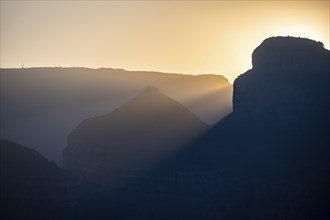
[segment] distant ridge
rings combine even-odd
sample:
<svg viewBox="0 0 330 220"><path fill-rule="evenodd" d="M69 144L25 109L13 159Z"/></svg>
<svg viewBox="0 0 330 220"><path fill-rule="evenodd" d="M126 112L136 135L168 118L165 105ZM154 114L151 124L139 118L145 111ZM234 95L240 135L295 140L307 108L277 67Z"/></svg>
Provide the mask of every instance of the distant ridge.
<svg viewBox="0 0 330 220"><path fill-rule="evenodd" d="M51 160L55 161L58 165L62 165L62 151L66 144L66 137L82 120L97 115L103 115L113 110L139 94L145 87L154 86L159 88L163 92L181 103L206 123L210 124L214 123L232 111L231 101L232 97L232 85L221 75L197 75L171 74L155 72L133 71L127 71L120 69L105 68L97 69L92 69L77 67L67 68L55 67L49 68L42 68L6 69L1 69L0 101L1 123L0 134L2 138L14 140L27 146L32 146L39 152Z"/></svg>

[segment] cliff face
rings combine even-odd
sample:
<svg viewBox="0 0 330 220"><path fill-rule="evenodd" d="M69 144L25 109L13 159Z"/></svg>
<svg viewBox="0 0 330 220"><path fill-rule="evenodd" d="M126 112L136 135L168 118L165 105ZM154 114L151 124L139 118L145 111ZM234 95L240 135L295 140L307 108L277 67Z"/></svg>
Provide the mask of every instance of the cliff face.
<svg viewBox="0 0 330 220"><path fill-rule="evenodd" d="M324 68L329 68L328 65L329 52L324 48L322 43L318 42L308 39L303 38L287 37L273 37L267 39L262 42L262 44L255 49L252 55L252 62L253 68L266 71L273 71L275 70L280 71L293 71L297 70L314 71L324 71ZM285 74L284 72L281 74Z"/></svg>
<svg viewBox="0 0 330 220"><path fill-rule="evenodd" d="M240 76L235 80L234 85L233 106L235 115L243 119L254 120L258 123L272 123L273 126L292 126L305 123L309 120L313 120L320 115L327 117L328 113L330 96L329 89L329 51L325 49L320 42L316 42L308 39L288 37L273 37L265 40L260 46L256 48L252 55L253 68Z"/></svg>
<svg viewBox="0 0 330 220"><path fill-rule="evenodd" d="M116 182L116 177L126 175L126 173L135 174L143 170L149 170L160 161L181 150L183 146L206 130L208 126L201 121L181 104L161 93L157 88L149 87L142 93L127 103L107 115L91 118L84 121L71 133L68 139L68 144L63 153L64 159L64 167L83 178L93 181L110 184Z"/></svg>

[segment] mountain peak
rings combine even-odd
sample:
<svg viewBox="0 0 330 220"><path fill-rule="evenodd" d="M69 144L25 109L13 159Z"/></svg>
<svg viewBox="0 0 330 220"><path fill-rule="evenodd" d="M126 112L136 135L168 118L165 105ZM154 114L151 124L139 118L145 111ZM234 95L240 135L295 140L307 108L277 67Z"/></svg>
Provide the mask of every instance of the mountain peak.
<svg viewBox="0 0 330 220"><path fill-rule="evenodd" d="M209 127L180 103L162 93L156 87L147 87L142 93L115 110L103 116L88 119L82 122L70 135L68 139L68 144L63 153L65 168L82 177L85 177L91 181L117 185L122 179L115 180L114 176L129 172L139 172L151 169L154 165L171 156L176 152L181 150L189 142L195 139Z"/></svg>
<svg viewBox="0 0 330 220"><path fill-rule="evenodd" d="M157 87L153 87L149 86L151 87L146 87L144 90L144 92L149 93L155 93L160 92L158 88Z"/></svg>

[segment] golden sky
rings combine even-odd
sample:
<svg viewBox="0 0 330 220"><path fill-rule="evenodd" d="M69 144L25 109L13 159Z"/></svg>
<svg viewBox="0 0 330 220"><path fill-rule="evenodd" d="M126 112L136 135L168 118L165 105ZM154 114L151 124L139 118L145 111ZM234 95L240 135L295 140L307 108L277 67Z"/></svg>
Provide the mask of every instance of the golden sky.
<svg viewBox="0 0 330 220"><path fill-rule="evenodd" d="M129 70L152 70L166 72L197 74L215 73L223 75L231 81L251 67L251 53L264 39L273 36L289 36L305 37L322 41L329 50L329 0L319 1L191 1L5 1L1 0L1 68L21 67L23 61L26 67L45 66L60 66L64 67L77 66L96 68L102 67L123 68Z"/></svg>

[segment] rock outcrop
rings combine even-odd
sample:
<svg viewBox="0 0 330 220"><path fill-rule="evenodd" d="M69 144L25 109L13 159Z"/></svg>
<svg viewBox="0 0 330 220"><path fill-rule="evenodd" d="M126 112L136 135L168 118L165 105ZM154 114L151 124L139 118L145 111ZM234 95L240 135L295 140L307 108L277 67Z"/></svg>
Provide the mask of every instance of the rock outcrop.
<svg viewBox="0 0 330 220"><path fill-rule="evenodd" d="M240 76L235 80L234 87L233 107L235 115L247 119L255 119L259 122L270 123L274 126L276 125L289 126L306 125L306 121L313 120L319 115L326 118L328 114L330 96L329 89L329 58L330 60L329 52L323 47L322 43L313 41L308 39L284 37L274 37L265 40L253 53L252 58L253 68Z"/></svg>
<svg viewBox="0 0 330 220"><path fill-rule="evenodd" d="M64 159L64 167L83 178L93 181L109 185L113 184L115 185L123 180L118 176L133 175L143 171L150 170L161 161L182 150L184 145L186 145L207 129L209 127L205 124L181 104L163 94L156 88L152 87L148 87L139 95L130 101L107 115L91 118L84 121L71 133L68 139L68 144L63 153Z"/></svg>

